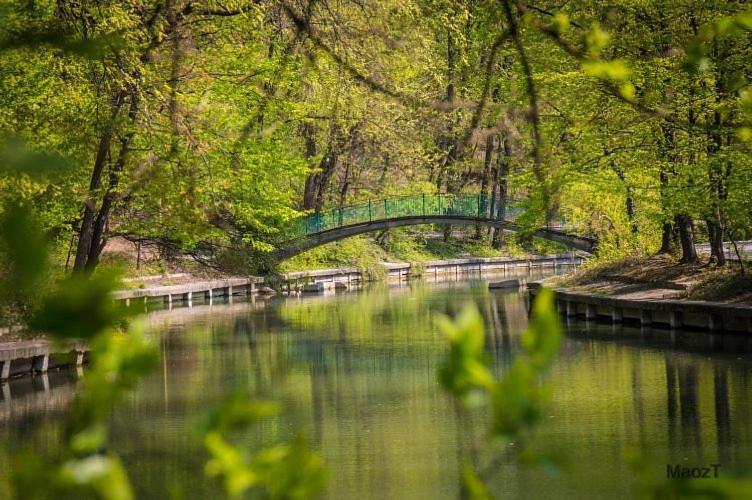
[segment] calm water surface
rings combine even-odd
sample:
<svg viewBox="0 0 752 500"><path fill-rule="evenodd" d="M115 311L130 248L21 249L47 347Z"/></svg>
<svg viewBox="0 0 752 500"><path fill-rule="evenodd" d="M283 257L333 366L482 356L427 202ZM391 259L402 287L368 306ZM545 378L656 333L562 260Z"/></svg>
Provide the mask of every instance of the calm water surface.
<svg viewBox="0 0 752 500"><path fill-rule="evenodd" d="M215 498L218 492L202 478L203 451L194 430L196 420L206 409L239 388L282 403L282 415L238 436L238 440L251 448L278 442L303 430L331 470L326 498L357 499L407 498L412 499L457 498L459 467L474 446L482 449L477 459L485 461L502 448L485 446L486 415L458 413L435 379L447 345L432 321L439 314L454 314L469 300L477 303L487 320L486 348L498 373L503 372L519 350L520 335L528 323L524 294L488 292L485 283L461 282L449 284L414 283L400 287L376 286L360 292L322 297L286 298L150 313L149 320L154 337L162 347L162 366L115 410L112 420L113 447L123 458L141 498L165 498L175 490L190 498ZM633 477L622 457L630 450L643 450L645 460L662 475L668 463L701 466L719 462L729 472L752 464L752 344L744 337L649 330L570 321L565 341L550 376L554 388L553 401L535 439L538 449L564 464L561 469L521 467L508 452L494 477L493 488L499 498L630 498ZM49 450L61 437L60 419L75 389L74 371L14 381L4 388L0 409L0 437L4 453L23 444ZM0 464L0 482L7 481L7 462Z"/></svg>

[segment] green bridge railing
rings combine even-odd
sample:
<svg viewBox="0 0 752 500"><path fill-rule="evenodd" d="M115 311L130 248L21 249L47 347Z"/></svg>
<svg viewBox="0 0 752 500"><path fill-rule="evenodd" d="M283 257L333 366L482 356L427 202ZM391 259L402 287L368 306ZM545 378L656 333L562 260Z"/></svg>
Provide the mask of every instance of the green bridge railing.
<svg viewBox="0 0 752 500"><path fill-rule="evenodd" d="M361 204L323 211L293 221L289 229L290 238L297 238L345 226L401 217L434 216L452 216L482 218L491 218L490 213L492 201L490 196L467 194L424 194L369 201ZM521 200L507 199L501 211L503 220L514 221L522 211Z"/></svg>

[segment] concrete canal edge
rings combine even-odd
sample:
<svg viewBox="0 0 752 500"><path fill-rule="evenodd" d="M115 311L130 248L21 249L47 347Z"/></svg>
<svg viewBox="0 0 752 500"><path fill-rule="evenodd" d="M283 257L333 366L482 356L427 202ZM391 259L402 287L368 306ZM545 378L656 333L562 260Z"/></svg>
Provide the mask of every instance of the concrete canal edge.
<svg viewBox="0 0 752 500"><path fill-rule="evenodd" d="M89 347L84 343L79 342L57 343L52 343L44 339L20 340L0 343L0 379L5 380L11 377L34 373L44 373L51 369L67 366L82 366Z"/></svg>
<svg viewBox="0 0 752 500"><path fill-rule="evenodd" d="M560 313L568 317L583 317L587 320L615 323L631 323L646 327L661 327L669 329L697 329L715 332L733 332L752 333L752 307L747 306L715 302L670 299L652 300L635 300L552 287L555 294L557 307ZM532 299L544 284L540 282L529 282L528 288Z"/></svg>
<svg viewBox="0 0 752 500"><path fill-rule="evenodd" d="M264 292L271 280L252 276L194 282L183 284L129 289L112 292L113 299L130 306L145 306L151 302L163 303L169 309L178 306L192 307L194 301L211 305L216 297L232 303L233 297L251 295ZM565 265L579 265L583 260L583 255L576 253L537 256L520 259L506 257L454 259L429 261L416 264L406 263L384 263L389 280L406 280L414 276L465 276L471 273L485 273L552 268ZM89 348L83 343L60 346L43 339L33 340L16 340L0 343L0 380L4 381L11 377L45 372L49 369L65 366L82 366ZM309 290L323 291L346 288L368 280L358 268L338 268L285 273L275 281L283 291L297 291L309 284Z"/></svg>
<svg viewBox="0 0 752 500"><path fill-rule="evenodd" d="M368 280L358 268L349 267L284 273L274 279L259 277L250 277L194 282L185 284L121 290L113 293L113 298L129 305L135 302L161 301L170 306L177 304L191 306L195 299L201 299L206 303L211 303L215 297L223 297L231 300L233 296L257 294L274 281L284 291L302 290L304 285L317 283L336 282L347 284L359 283ZM389 279L407 279L414 276L463 275L470 273L501 272L516 270L528 270L582 264L583 256L576 253L568 253L530 257L522 259L503 257L455 259L429 261L417 263L383 263ZM311 287L311 289L326 289L326 287Z"/></svg>

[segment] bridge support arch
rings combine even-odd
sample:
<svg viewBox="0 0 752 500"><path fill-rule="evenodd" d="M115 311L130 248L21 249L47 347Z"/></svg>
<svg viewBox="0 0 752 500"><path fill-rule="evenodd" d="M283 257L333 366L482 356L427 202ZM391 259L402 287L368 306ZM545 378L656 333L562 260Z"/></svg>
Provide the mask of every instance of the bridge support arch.
<svg viewBox="0 0 752 500"><path fill-rule="evenodd" d="M444 215L416 215L391 218L346 225L306 235L286 242L276 251L277 260L284 260L315 247L357 235L375 231L404 226L428 224L469 225L480 225L513 231L517 231L518 227L513 222L502 220L479 217ZM595 250L597 243L596 239L573 235L567 232L563 228L545 227L536 231L535 235L545 239L558 242L575 249L591 253Z"/></svg>

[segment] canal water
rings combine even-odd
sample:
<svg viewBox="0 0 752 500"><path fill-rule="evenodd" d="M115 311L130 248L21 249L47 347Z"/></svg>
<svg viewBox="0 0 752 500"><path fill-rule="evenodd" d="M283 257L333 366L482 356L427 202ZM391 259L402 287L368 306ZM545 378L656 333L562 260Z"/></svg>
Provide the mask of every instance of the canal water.
<svg viewBox="0 0 752 500"><path fill-rule="evenodd" d="M162 499L179 492L186 498L217 498L217 487L203 478L204 451L195 430L198 417L228 394L240 390L282 403L282 415L235 436L248 450L280 442L303 431L330 470L326 499L458 498L460 465L473 457L484 464L499 457L490 482L497 498L631 498L635 479L624 457L636 453L648 472L665 477L667 464L698 467L720 464L721 473L733 473L752 463L752 343L745 337L634 328L569 320L565 340L548 379L554 390L543 422L529 441L545 460L542 465L522 465L514 456L515 443L503 446L487 442L487 416L482 410L459 412L437 383L437 372L448 346L433 322L439 314L455 314L467 302L475 302L487 321L486 348L495 371L501 375L520 350L520 337L528 322L524 293L490 291L482 280L437 284L415 282L399 286L375 285L360 291L328 296L257 298L251 302L186 308L149 314L153 339L161 345L162 365L116 408L111 420L112 447L123 459L140 498ZM0 409L0 438L3 457L24 444L47 451L61 438L61 420L75 389L75 371L13 381L4 389ZM0 463L0 492L7 491L7 459Z"/></svg>

